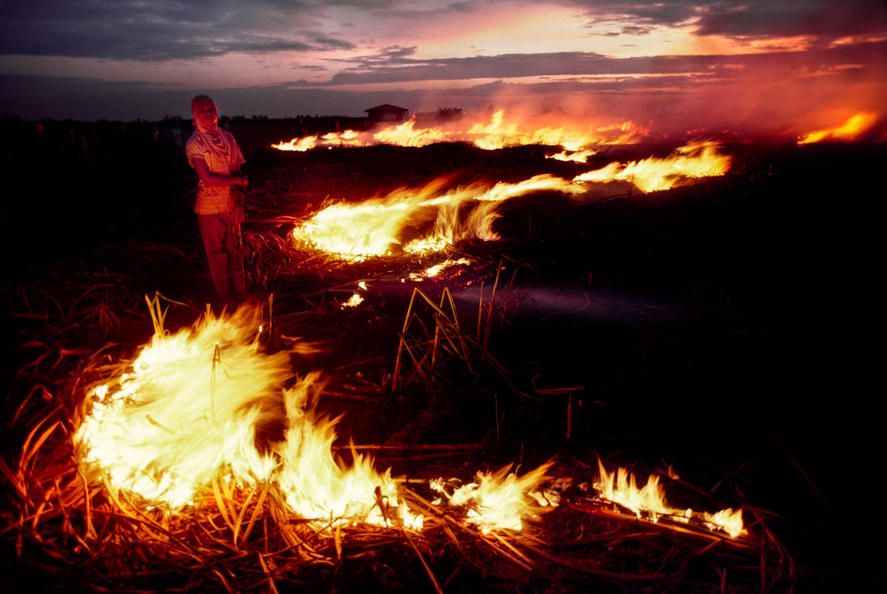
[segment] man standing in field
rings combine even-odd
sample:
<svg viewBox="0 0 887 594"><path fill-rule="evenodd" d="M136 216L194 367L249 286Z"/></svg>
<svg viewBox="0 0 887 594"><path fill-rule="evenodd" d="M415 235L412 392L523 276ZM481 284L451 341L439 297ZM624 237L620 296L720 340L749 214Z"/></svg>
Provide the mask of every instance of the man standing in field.
<svg viewBox="0 0 887 594"><path fill-rule="evenodd" d="M222 304L231 304L243 300L246 296L240 228L244 215L242 199L244 189L248 184L246 176L241 175L240 167L246 162L233 135L218 126L218 110L213 100L207 95L198 95L192 100L191 107L195 130L186 143L186 155L190 166L194 168L199 177L197 196L194 211L198 216L199 225L213 283L217 297Z"/></svg>

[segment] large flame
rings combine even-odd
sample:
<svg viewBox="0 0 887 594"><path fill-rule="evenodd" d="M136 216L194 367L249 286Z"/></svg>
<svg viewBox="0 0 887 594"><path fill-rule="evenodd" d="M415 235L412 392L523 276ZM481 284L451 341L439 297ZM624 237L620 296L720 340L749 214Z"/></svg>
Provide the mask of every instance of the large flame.
<svg viewBox="0 0 887 594"><path fill-rule="evenodd" d="M315 416L310 400L312 396L311 381L304 382L285 392L285 400L288 425L284 440L277 449L283 464L276 478L288 505L302 517L333 523L361 521L378 525L389 525L396 519L405 526L417 530L422 528L423 518L413 513L398 501L397 487L388 470L381 475L376 472L371 459L353 452L354 464L347 469L332 456L332 446L335 436L333 428L337 421Z"/></svg>
<svg viewBox="0 0 887 594"><path fill-rule="evenodd" d="M534 495L540 484L548 478L546 474L552 463L547 463L519 477L511 469L511 465L506 466L495 472L478 472L475 481L451 490L444 479L436 479L430 482L430 487L444 498L450 506L466 508L466 522L476 525L485 535L495 530L505 529L519 531L523 529L523 522L529 518L536 518L540 512L548 511L555 503L546 504L547 499Z"/></svg>
<svg viewBox="0 0 887 594"><path fill-rule="evenodd" d="M862 112L854 115L849 118L841 125L835 127L809 132L798 138L797 144L801 145L826 141L851 141L856 140L866 133L877 123L878 117L876 113L866 112Z"/></svg>
<svg viewBox="0 0 887 594"><path fill-rule="evenodd" d="M603 499L616 503L632 511L639 518L644 517L656 523L663 516L668 516L680 521L686 522L695 517L700 517L701 522L709 528L725 532L734 538L745 533L741 510L726 509L712 514L705 512L700 516L691 509L679 509L671 507L666 501L664 492L657 475L649 475L646 485L639 487L635 476L626 469L621 467L614 472L608 472L602 462L598 460L599 478L594 487Z"/></svg>
<svg viewBox="0 0 887 594"><path fill-rule="evenodd" d="M556 191L572 194L582 193L585 189L564 179L545 174L515 183L500 182L492 186L481 183L444 190L448 178L439 178L420 188L400 188L383 197L370 199L356 204L339 203L328 206L294 229L291 235L298 243L351 260L359 260L369 256L380 256L402 251L417 253L439 251L461 240L476 238L483 240L499 239L491 227L498 216L496 212L499 203L509 199L539 191ZM407 230L416 233L416 237L407 237Z"/></svg>
<svg viewBox="0 0 887 594"><path fill-rule="evenodd" d="M275 463L268 454L259 453L254 445L255 426L274 414L280 383L291 374L288 354L263 355L259 353L255 330L261 318L255 309L242 309L232 316L218 317L208 315L194 327L169 336L158 332L118 379L93 389L87 400L88 411L74 437L81 461L90 471L102 471L113 489L131 491L147 500L177 508L189 503L197 488L222 473L230 472L238 481L252 482L268 478Z"/></svg>
<svg viewBox="0 0 887 594"><path fill-rule="evenodd" d="M604 183L614 181L629 181L644 193L665 190L698 178L718 176L724 175L729 169L731 164L731 157L719 152L720 145L712 141L694 141L675 150L669 157L663 158L652 157L638 161L634 161L624 164L613 162L600 169L579 175L572 180L577 183Z"/></svg>
<svg viewBox="0 0 887 594"><path fill-rule="evenodd" d="M469 142L482 149L492 150L507 147L536 144L558 146L569 152L591 151L592 146L610 144L627 144L636 142L647 132L629 121L614 125L584 124L542 124L531 120L513 119L508 121L504 110L499 110L487 118L472 121L462 120L438 126L420 126L415 116L403 123L390 125L374 131L359 132L352 130L320 136L312 135L272 144L273 148L286 151L306 151L315 148L331 148L345 146L367 146L377 144L386 144L409 147L419 147L442 142Z"/></svg>
<svg viewBox="0 0 887 594"><path fill-rule="evenodd" d="M266 355L259 350L257 329L262 316L256 308L245 306L232 315L219 317L209 314L193 327L169 336L160 330L119 377L90 391L85 406L85 414L74 436L78 460L91 481L103 476L110 489L136 494L151 504L177 509L192 503L198 491L216 479L232 479L242 486L256 485L259 481L275 481L295 514L325 523L363 521L386 525L396 519L408 528L420 528L423 520L398 502L396 483L388 472L377 474L370 459L356 455L350 468L336 461L331 454L335 422L315 415L313 407L322 385L318 373L310 374L285 391L280 386L291 375L289 351ZM259 432L271 433L264 444L256 443Z"/></svg>

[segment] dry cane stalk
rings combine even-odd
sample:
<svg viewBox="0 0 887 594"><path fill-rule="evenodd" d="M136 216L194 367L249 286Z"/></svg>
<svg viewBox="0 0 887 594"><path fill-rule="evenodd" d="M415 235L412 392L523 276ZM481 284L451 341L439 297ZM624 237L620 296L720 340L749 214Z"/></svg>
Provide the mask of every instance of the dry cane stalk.
<svg viewBox="0 0 887 594"><path fill-rule="evenodd" d="M401 332L392 380L392 392L397 390L400 377L401 361L406 333L408 329L414 303L416 297L419 292L418 289L414 289L407 310Z"/></svg>

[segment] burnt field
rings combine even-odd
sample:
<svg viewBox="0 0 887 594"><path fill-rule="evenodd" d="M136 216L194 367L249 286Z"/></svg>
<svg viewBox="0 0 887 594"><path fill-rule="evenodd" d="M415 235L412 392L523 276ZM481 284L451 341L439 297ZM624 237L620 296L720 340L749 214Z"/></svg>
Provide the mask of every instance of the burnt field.
<svg viewBox="0 0 887 594"><path fill-rule="evenodd" d="M626 183L598 184L579 196L540 191L500 205L496 241L469 240L434 255L395 254L351 263L290 243L288 232L331 200L353 203L403 187L421 187L445 175L450 186L517 181L547 172L567 179L605 164L668 154L674 145L609 147L584 165L545 159L546 147L532 146L486 151L459 142L416 148L382 146L285 153L269 149L270 143L332 122L231 121L248 161L246 263L256 303L267 304L273 294L274 343L295 336L319 345L320 352L291 360L296 374L322 370L329 381L317 407L340 419L335 447L370 445L378 467L409 478L461 476L514 463L527 470L553 459L555 476L594 474L598 458L639 473L674 474L666 492L703 504L742 507L760 550L726 553L692 537L630 525L588 524L551 511L544 520L559 544L536 543L537 557L512 563L499 551L408 542L356 534L332 564L277 565L276 585L283 589L432 591L433 574L444 591L783 592L870 591L885 580L883 547L863 538L885 527L867 502L880 469L883 418L878 415L885 330L881 286L884 208L877 189L887 152L884 145L830 144L803 146L733 143L722 149L734 159L728 175L645 195ZM0 222L5 259L3 298L4 457L2 535L6 590L38 582L52 589L162 590L268 590L268 567L252 581L241 550L231 552L228 582L195 565L137 563L144 573L93 561L101 554L71 537L80 515L64 513L40 532L34 514L22 521L22 494L20 459L35 425L51 413L63 420L83 395L77 378L90 373L98 352L125 359L150 340L153 328L144 296L163 295L168 331L193 324L213 298L192 206L196 182L174 130L181 124L49 123L41 136L29 124L7 120L3 143L4 191ZM444 314L457 320L470 345L433 365L407 347L427 344ZM41 443L46 461L71 460L70 434L60 429ZM464 261L431 278L421 272L448 259ZM364 300L355 307L342 307L356 293ZM442 312L414 295L421 290Z"/></svg>

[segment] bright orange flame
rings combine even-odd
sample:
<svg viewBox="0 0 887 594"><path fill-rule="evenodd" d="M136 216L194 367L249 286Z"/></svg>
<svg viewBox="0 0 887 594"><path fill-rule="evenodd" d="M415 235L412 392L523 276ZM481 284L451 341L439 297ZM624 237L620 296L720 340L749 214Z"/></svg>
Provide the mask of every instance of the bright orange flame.
<svg viewBox="0 0 887 594"><path fill-rule="evenodd" d="M289 506L303 517L328 523L363 521L385 524L397 519L404 527L419 529L423 520L398 503L396 484L388 472L376 474L369 459L356 455L351 469L336 462L331 455L335 421L315 417L312 403L322 386L318 373L312 373L281 394L280 384L291 375L289 351L266 355L258 349L257 330L262 314L257 308L243 307L233 315L217 317L209 314L192 328L170 335L159 331L118 378L91 390L84 405L85 413L73 439L80 465L92 482L103 476L110 489L137 494L150 504L177 509L193 502L196 493L217 478L236 481L240 486L253 486L262 481L275 481ZM260 450L256 443L257 428L273 426L286 409L286 433Z"/></svg>
<svg viewBox="0 0 887 594"><path fill-rule="evenodd" d="M412 147L421 147L431 144L450 141L448 133L436 127L415 129L415 117L397 126L386 127L373 135L373 139L379 143L399 146Z"/></svg>
<svg viewBox="0 0 887 594"><path fill-rule="evenodd" d="M313 149L317 146L318 136L314 135L298 138L294 138L289 141L272 144L272 148L284 151L304 152Z"/></svg>
<svg viewBox="0 0 887 594"><path fill-rule="evenodd" d="M347 301L342 304L341 309L350 308L354 308L358 306L363 303L364 299L359 293L353 293Z"/></svg>
<svg viewBox="0 0 887 594"><path fill-rule="evenodd" d="M567 162L586 163L589 157L595 155L598 151L594 149L590 149L575 151L569 151L565 149L561 152L549 155L546 155L546 158L558 160Z"/></svg>
<svg viewBox="0 0 887 594"><path fill-rule="evenodd" d="M862 112L854 115L847 119L842 125L832 128L824 129L811 132L805 134L798 139L797 144L801 145L826 141L852 141L857 139L870 130L877 122L878 118L877 114L869 112Z"/></svg>
<svg viewBox="0 0 887 594"><path fill-rule="evenodd" d="M448 259L438 264L429 267L425 269L424 274L427 277L435 277L441 273L442 271L451 267L460 265L467 266L471 265L471 260L466 258L460 258L452 261Z"/></svg>
<svg viewBox="0 0 887 594"><path fill-rule="evenodd" d="M493 473L477 472L476 481L459 487L449 492L447 481L441 478L430 481L430 487L440 494L452 506L466 508L466 521L477 526L485 535L493 531L506 529L516 531L522 530L524 521L529 518L536 518L541 513L549 510L556 504L545 498L534 493L542 482L547 479L546 473L552 463L547 463L519 477L511 471L511 464Z"/></svg>
<svg viewBox="0 0 887 594"><path fill-rule="evenodd" d="M476 238L489 241L499 239L491 226L498 217L496 210L500 202L539 191L556 191L572 194L582 193L585 189L561 178L544 174L516 183L500 182L491 187L482 182L444 191L447 178L439 178L421 188L401 188L381 197L354 204L339 203L328 206L294 229L291 234L297 243L353 261L358 261L370 256L390 255L398 249L411 253L422 253L439 251L461 240ZM404 230L417 228L427 228L421 236L409 239L404 237ZM464 217L463 206L469 204L474 208Z"/></svg>
<svg viewBox="0 0 887 594"><path fill-rule="evenodd" d="M317 380L317 373L284 394L288 426L284 440L276 449L282 462L276 478L290 508L302 517L335 524L342 523L364 522L384 526L397 521L406 527L416 530L422 529L423 517L413 513L398 500L396 483L387 469L381 476L373 469L372 459L353 452L354 464L347 469L332 456L332 444L335 438L334 428L336 420L315 416L310 401L312 397L311 384Z"/></svg>
<svg viewBox="0 0 887 594"><path fill-rule="evenodd" d="M686 522L699 515L694 513L692 509L679 509L671 507L666 501L664 490L660 484L658 475L651 475L643 487L638 486L635 476L622 466L612 473L608 472L599 459L599 478L594 487L603 499L616 503L632 511L639 518L645 517L655 523L664 515L676 520ZM704 512L701 516L701 521L711 529L719 529L734 538L746 532L743 526L741 510L734 510L728 508L712 514Z"/></svg>
<svg viewBox="0 0 887 594"><path fill-rule="evenodd" d="M442 142L469 142L482 149L492 150L507 147L538 144L542 145L559 146L572 153L589 152L594 145L609 144L627 144L636 142L647 132L630 121L615 125L577 125L572 123L563 125L539 125L533 122L506 121L504 110L499 110L487 119L470 122L462 120L442 126L419 127L415 116L404 123L389 125L377 131L359 132L348 130L342 133L330 133L323 136L307 136L271 145L275 149L290 151L306 151L315 148L328 148L346 146L367 146L375 144L387 144L409 147L419 147Z"/></svg>
<svg viewBox="0 0 887 594"><path fill-rule="evenodd" d="M637 141L641 132L629 121L618 126L600 127L593 130L579 130L572 126L542 127L531 129L521 128L517 122L505 122L505 112L501 110L494 113L488 123L477 123L467 130L466 136L479 148L490 150L500 149L505 147L537 144L541 145L562 146L565 150L575 152L586 150L592 145L603 144L625 144Z"/></svg>
<svg viewBox="0 0 887 594"><path fill-rule="evenodd" d="M81 464L90 472L103 472L112 488L135 492L147 500L177 508L189 503L196 489L209 483L216 475L229 473L239 481L249 483L268 478L274 465L270 457L257 451L253 444L255 428L279 396L278 385L291 374L288 354L263 355L259 353L256 328L261 318L256 309L241 309L231 317L207 316L193 328L183 330L173 335L155 334L151 342L141 350L127 370L112 382L93 388L86 401L87 412L74 437Z"/></svg>
<svg viewBox="0 0 887 594"><path fill-rule="evenodd" d="M600 169L582 174L574 178L574 183L603 183L615 181L629 181L644 193L669 189L675 186L685 184L694 179L724 175L730 169L731 157L719 152L720 144L710 141L695 141L677 149L670 156L663 159L653 157L624 164L613 162Z"/></svg>

